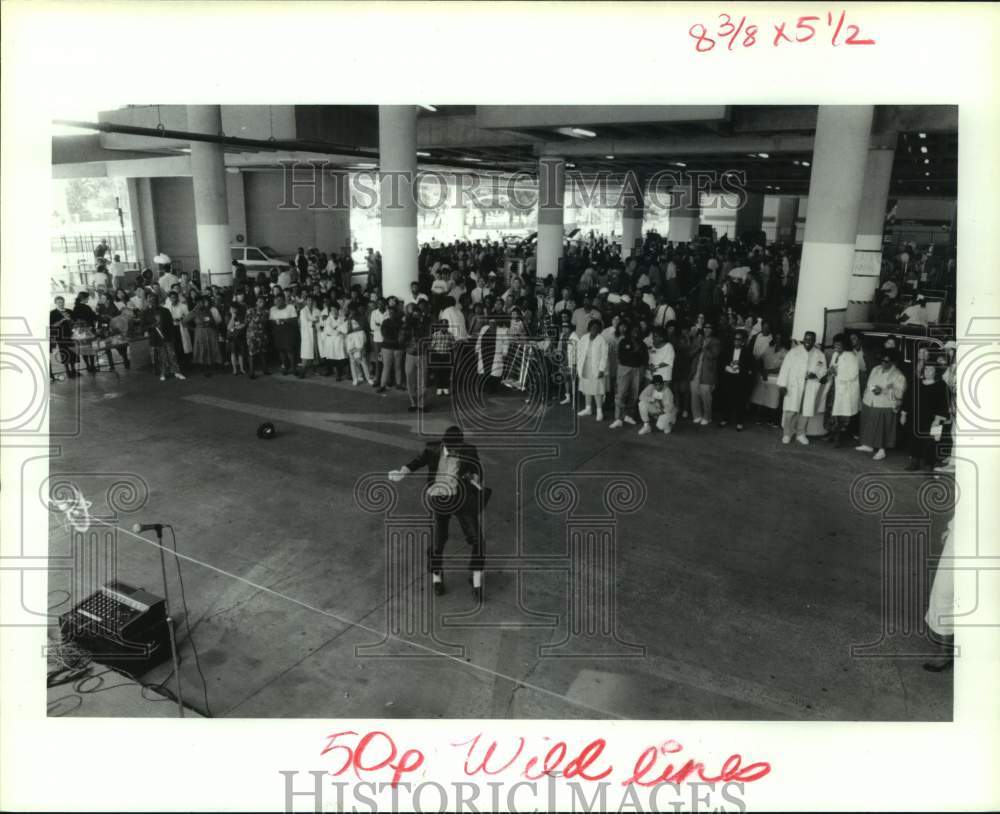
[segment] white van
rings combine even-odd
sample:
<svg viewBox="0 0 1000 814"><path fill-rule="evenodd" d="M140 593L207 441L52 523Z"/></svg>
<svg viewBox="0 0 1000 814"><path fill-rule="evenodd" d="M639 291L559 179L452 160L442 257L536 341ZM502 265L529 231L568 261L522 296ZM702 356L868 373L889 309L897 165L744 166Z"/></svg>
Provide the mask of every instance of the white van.
<svg viewBox="0 0 1000 814"><path fill-rule="evenodd" d="M248 277L254 277L260 271L267 273L272 269L280 269L290 268L290 262L281 259L276 251L267 246L230 246L232 259L246 266Z"/></svg>

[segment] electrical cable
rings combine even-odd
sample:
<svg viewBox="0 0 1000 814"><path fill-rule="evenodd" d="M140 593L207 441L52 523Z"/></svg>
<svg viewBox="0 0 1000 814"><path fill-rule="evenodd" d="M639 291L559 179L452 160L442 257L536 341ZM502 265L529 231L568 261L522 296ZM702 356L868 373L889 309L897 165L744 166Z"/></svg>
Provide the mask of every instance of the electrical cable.
<svg viewBox="0 0 1000 814"><path fill-rule="evenodd" d="M188 635L187 640L190 644L193 652L197 671L202 681L206 715L212 718L207 693L207 681L202 670L198 653L192 634L192 630L190 622L190 612L187 604L180 562L178 556L177 543L175 531L171 525L165 526L170 530L173 550L175 555L174 559L181 593L182 606L184 610L184 620Z"/></svg>

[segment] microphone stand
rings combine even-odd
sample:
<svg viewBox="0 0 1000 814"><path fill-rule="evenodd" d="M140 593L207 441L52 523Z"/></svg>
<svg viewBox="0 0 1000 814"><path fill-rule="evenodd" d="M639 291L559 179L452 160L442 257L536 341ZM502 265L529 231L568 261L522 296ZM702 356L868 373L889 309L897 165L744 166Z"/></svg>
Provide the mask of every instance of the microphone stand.
<svg viewBox="0 0 1000 814"><path fill-rule="evenodd" d="M170 611L170 606L164 547L162 533L162 526L157 525L155 531L157 536L161 565L161 569L165 603L166 621L170 643L173 668L175 678L176 694L178 710L178 717L185 718L181 689L179 669L179 663L172 617Z"/></svg>

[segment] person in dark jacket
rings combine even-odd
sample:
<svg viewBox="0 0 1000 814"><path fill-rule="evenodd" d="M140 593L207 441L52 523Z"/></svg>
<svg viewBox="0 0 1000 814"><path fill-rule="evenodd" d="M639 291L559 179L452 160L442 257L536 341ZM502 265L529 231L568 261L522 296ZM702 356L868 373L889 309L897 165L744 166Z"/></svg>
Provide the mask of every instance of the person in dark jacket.
<svg viewBox="0 0 1000 814"><path fill-rule="evenodd" d="M472 551L469 563L470 580L475 598L481 599L484 562L484 549L481 519L481 511L489 497L489 491L483 485L482 466L475 446L466 442L460 428L452 425L445 432L441 440L429 442L421 453L407 464L388 473L389 480L396 482L411 473L427 467L426 502L432 511L434 520L434 534L432 546L428 553L434 594L444 594L443 567L443 552L448 539L450 519L455 516Z"/></svg>
<svg viewBox="0 0 1000 814"><path fill-rule="evenodd" d="M748 344L746 330L738 329L734 332L732 340L719 358L719 387L720 405L723 417L719 424L724 427L731 421L735 422L737 431L742 431L746 408L754 382L755 362L751 348Z"/></svg>
<svg viewBox="0 0 1000 814"><path fill-rule="evenodd" d="M50 311L50 344L52 349L58 349L60 358L64 365L66 378L73 378L77 376L75 368L77 357L75 351L75 344L72 338L73 314L65 308L65 299L61 296L54 299L55 308Z"/></svg>

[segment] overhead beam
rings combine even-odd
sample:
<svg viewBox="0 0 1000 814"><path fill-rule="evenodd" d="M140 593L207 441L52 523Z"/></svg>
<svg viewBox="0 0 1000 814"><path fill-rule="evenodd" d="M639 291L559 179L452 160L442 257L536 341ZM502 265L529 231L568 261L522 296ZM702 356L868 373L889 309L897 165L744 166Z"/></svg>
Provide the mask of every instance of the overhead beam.
<svg viewBox="0 0 1000 814"><path fill-rule="evenodd" d="M605 139L590 139L568 142L549 142L535 147L536 155L556 155L564 157L613 155L618 156L670 156L680 158L687 156L752 153L764 152L776 154L781 153L810 153L813 147L813 136L751 136L672 137L655 139L632 139L624 141Z"/></svg>

